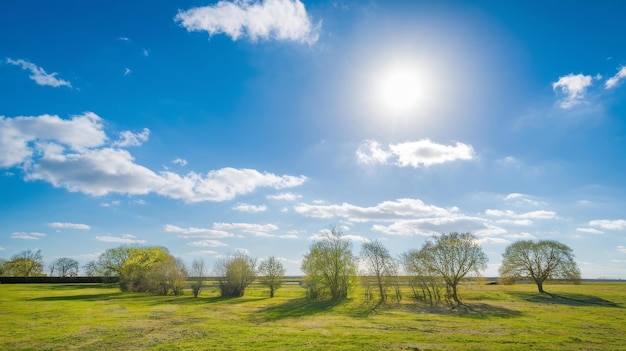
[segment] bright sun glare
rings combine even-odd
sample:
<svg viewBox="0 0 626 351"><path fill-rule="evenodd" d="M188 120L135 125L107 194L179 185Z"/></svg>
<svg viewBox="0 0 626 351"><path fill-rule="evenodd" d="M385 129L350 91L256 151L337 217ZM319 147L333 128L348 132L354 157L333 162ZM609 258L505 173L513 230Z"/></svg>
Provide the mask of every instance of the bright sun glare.
<svg viewBox="0 0 626 351"><path fill-rule="evenodd" d="M424 108L428 101L428 93L429 80L428 75L421 71L417 64L408 62L396 62L383 69L379 70L375 75L374 88L374 99L383 113L398 116L407 116Z"/></svg>

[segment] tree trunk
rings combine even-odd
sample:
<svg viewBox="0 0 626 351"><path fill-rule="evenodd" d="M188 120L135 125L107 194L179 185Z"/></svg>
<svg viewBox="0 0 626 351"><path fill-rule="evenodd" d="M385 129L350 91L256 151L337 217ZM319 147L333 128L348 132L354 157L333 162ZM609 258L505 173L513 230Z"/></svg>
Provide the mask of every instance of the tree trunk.
<svg viewBox="0 0 626 351"><path fill-rule="evenodd" d="M541 293L545 293L544 289L543 288L543 281L536 281L537 286L538 288L538 292Z"/></svg>
<svg viewBox="0 0 626 351"><path fill-rule="evenodd" d="M273 298L274 296L274 287L270 287L270 298Z"/></svg>

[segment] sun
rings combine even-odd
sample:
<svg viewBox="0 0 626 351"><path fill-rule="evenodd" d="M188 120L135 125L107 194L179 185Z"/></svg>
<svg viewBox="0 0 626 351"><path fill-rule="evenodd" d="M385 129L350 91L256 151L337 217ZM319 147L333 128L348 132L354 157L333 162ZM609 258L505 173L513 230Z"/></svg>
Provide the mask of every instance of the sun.
<svg viewBox="0 0 626 351"><path fill-rule="evenodd" d="M429 102L429 74L415 62L391 62L376 72L374 76L373 89L373 99L381 112L387 115L400 116L408 116L413 115L423 109Z"/></svg>

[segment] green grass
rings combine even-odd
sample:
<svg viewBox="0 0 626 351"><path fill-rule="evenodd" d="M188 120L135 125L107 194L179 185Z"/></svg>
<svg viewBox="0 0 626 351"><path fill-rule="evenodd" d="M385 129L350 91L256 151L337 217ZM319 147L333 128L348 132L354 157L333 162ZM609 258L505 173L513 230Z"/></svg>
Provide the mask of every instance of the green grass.
<svg viewBox="0 0 626 351"><path fill-rule="evenodd" d="M304 298L305 290L296 285L283 286L271 300L266 289L254 287L246 291L246 297L235 299L221 299L214 288L205 289L196 300L189 294L179 297L123 293L113 285L0 285L0 350L254 350L263 349L286 350L590 350L626 350L626 283L594 283L575 285L550 285L545 287L552 295L537 293L534 285L463 285L459 293L466 306L456 309L420 305L408 300L408 290L401 305L392 302L381 305L355 297L344 301L309 301Z"/></svg>

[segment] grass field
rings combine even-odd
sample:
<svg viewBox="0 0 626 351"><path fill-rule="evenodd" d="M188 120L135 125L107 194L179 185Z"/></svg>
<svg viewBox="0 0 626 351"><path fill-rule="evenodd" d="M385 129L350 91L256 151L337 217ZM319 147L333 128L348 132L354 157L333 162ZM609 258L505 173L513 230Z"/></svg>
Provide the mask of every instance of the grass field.
<svg viewBox="0 0 626 351"><path fill-rule="evenodd" d="M459 296L468 306L453 310L446 306L434 308L414 303L408 299L408 291L401 305L393 302L377 306L375 302L366 302L358 297L339 302L305 300L304 289L296 285L284 286L271 300L266 289L254 287L246 291L246 297L234 299L220 299L215 289L204 290L196 300L190 294L180 297L144 295L120 292L117 287L109 285L0 285L0 350L254 350L264 349L283 350L597 350L626 350L626 283L594 283L575 285L549 285L545 287L552 295L536 293L535 285L463 285Z"/></svg>

